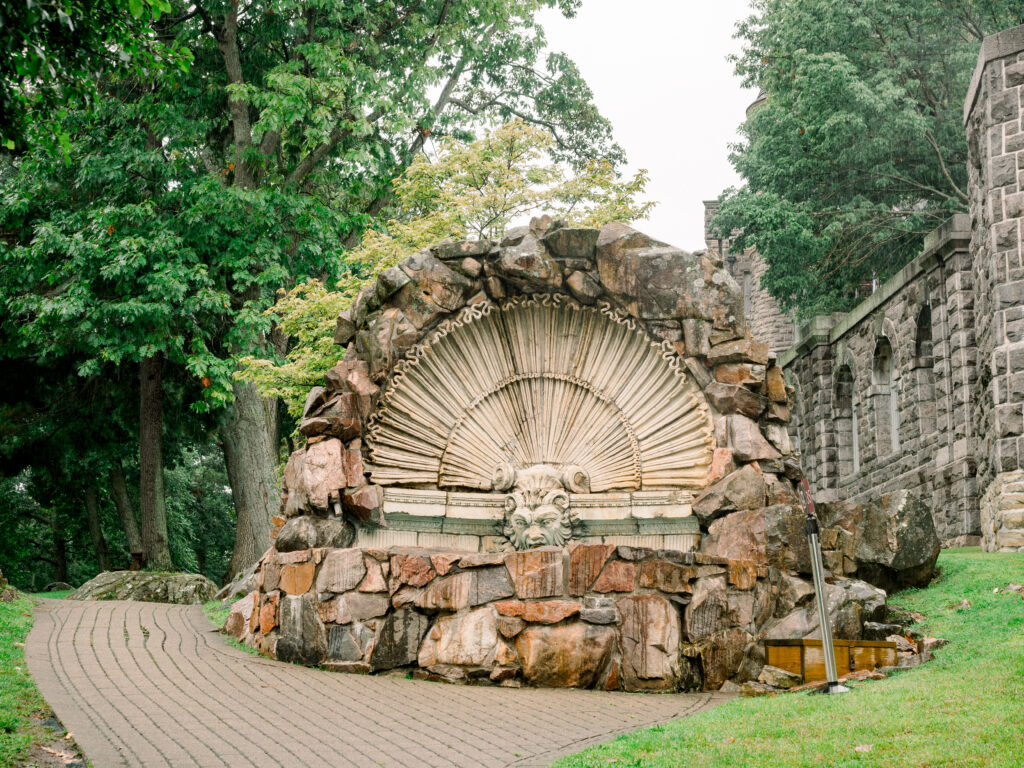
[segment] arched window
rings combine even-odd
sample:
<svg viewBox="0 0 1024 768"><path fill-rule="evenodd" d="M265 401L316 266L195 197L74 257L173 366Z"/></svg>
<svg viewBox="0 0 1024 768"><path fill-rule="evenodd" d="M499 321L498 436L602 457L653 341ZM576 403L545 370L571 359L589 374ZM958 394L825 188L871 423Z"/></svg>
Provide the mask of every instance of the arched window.
<svg viewBox="0 0 1024 768"><path fill-rule="evenodd" d="M928 306L924 306L918 315L915 342L915 355L918 367L925 364L931 367L933 354L931 310Z"/></svg>
<svg viewBox="0 0 1024 768"><path fill-rule="evenodd" d="M873 358L872 372L874 421L875 433L876 457L884 457L896 452L899 444L899 426L898 413L894 383L894 357L892 347L888 339L882 336L877 342Z"/></svg>
<svg viewBox="0 0 1024 768"><path fill-rule="evenodd" d="M859 472L860 463L856 413L854 405L854 380L851 368L847 365L843 365L836 371L833 398L833 422L837 440L838 472L837 480L840 481Z"/></svg>
<svg viewBox="0 0 1024 768"><path fill-rule="evenodd" d="M934 378L933 367L934 363L933 350L931 309L925 305L918 315L915 340L914 375L916 385L917 409L921 441L923 441L937 430Z"/></svg>

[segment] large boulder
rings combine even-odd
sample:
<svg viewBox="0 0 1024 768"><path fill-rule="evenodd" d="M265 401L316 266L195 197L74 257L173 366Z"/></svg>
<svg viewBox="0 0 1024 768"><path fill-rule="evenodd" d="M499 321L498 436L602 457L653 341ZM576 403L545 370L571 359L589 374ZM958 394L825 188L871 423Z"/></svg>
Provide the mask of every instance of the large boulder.
<svg viewBox="0 0 1024 768"><path fill-rule="evenodd" d="M280 552L293 552L318 547L343 548L349 546L355 538L355 529L351 523L341 518L322 518L310 515L302 515L287 521L279 532L275 540L275 547Z"/></svg>
<svg viewBox="0 0 1024 768"><path fill-rule="evenodd" d="M822 543L825 562L832 572L852 574L890 592L903 588L924 586L932 579L941 545L929 509L919 496L907 491L897 491L859 505L846 502L836 502L819 505L819 516L822 526Z"/></svg>
<svg viewBox="0 0 1024 768"><path fill-rule="evenodd" d="M113 571L102 573L82 585L67 597L72 600L126 600L178 604L201 604L211 600L218 591L217 585L201 574L177 573L156 573L136 571Z"/></svg>
<svg viewBox="0 0 1024 768"><path fill-rule="evenodd" d="M326 630L318 615L315 603L315 596L308 594L283 596L278 604L280 634L276 646L276 655L279 660L317 666L327 655L327 639Z"/></svg>
<svg viewBox="0 0 1024 768"><path fill-rule="evenodd" d="M899 491L883 496L866 504L855 553L858 576L888 591L892 591L906 587L924 586L931 580L941 546L930 510L920 497L907 491Z"/></svg>
<svg viewBox="0 0 1024 768"><path fill-rule="evenodd" d="M709 321L715 329L727 329L732 337L741 336L743 332L742 292L721 262L704 253L691 254L653 239L621 223L610 223L601 228L596 245L597 266L601 281L608 293L632 314L644 320L691 318Z"/></svg>
<svg viewBox="0 0 1024 768"><path fill-rule="evenodd" d="M347 484L343 457L344 447L339 439L325 439L292 453L285 468L283 486L288 493L287 501L284 512L286 517L292 517L313 510L327 512L332 498L338 498Z"/></svg>
<svg viewBox="0 0 1024 768"><path fill-rule="evenodd" d="M571 622L550 626L530 626L515 637L515 645L522 664L524 678L533 685L544 686L589 688L596 684L602 671L609 665L616 646L616 634L614 628L590 625L580 622Z"/></svg>

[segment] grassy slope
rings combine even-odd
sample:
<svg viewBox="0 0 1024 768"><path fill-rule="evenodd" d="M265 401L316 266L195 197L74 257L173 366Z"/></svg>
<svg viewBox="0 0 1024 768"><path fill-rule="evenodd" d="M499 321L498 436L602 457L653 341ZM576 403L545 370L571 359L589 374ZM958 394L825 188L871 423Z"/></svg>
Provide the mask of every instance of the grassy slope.
<svg viewBox="0 0 1024 768"><path fill-rule="evenodd" d="M1016 768L1024 765L1024 601L1019 594L993 594L993 588L1024 583L1024 554L983 554L976 550L944 551L940 558L941 577L927 589L907 591L894 596L890 604L922 613L926 618L918 628L949 641L931 663L886 679L857 684L853 693L830 697L807 694L793 694L738 700L697 716L627 736L559 761L556 768L701 766L707 768L827 766L893 768L979 767ZM953 607L966 597L973 608L959 611ZM854 747L872 745L868 751L856 752Z"/></svg>
<svg viewBox="0 0 1024 768"><path fill-rule="evenodd" d="M0 603L0 766L9 766L15 764L15 759L26 753L33 743L52 738L30 723L29 715L46 709L46 705L34 684L25 663L23 643L32 625L33 602L22 595L12 603Z"/></svg>

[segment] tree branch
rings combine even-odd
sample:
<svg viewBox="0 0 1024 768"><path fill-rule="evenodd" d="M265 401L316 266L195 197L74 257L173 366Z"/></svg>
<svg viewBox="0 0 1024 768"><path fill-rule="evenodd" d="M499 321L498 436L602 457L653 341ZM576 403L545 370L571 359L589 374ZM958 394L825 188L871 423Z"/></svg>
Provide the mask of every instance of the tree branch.
<svg viewBox="0 0 1024 768"><path fill-rule="evenodd" d="M229 92L228 107L232 122L235 151L234 184L242 188L251 189L255 186L252 170L245 158L252 141L248 105L246 101ZM229 83L233 85L244 85L238 42L238 0L232 0L222 26L215 27L215 36L224 61Z"/></svg>
<svg viewBox="0 0 1024 768"><path fill-rule="evenodd" d="M965 203L970 202L968 197L953 180L947 168L938 145L931 131L925 131L925 137L929 144L932 148L937 158L941 172L951 187L960 199Z"/></svg>

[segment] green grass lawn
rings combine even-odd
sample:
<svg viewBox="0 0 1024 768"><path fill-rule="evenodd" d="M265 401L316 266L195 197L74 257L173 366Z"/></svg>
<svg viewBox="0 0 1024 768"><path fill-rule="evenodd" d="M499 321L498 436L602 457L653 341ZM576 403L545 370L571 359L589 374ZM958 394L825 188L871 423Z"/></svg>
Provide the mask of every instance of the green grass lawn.
<svg viewBox="0 0 1024 768"><path fill-rule="evenodd" d="M222 602L218 600L212 600L205 603L203 607L205 613L208 618L218 629L222 627L229 614L234 601L230 602Z"/></svg>
<svg viewBox="0 0 1024 768"><path fill-rule="evenodd" d="M1019 768L1024 765L1024 599L1018 594L992 592L1010 583L1024 584L1024 554L984 554L974 549L944 551L938 560L942 575L926 590L910 590L893 596L890 605L922 613L926 620L915 628L950 641L929 663L886 679L855 684L853 692L833 697L805 693L736 700L710 711L663 726L641 731L558 761L556 768L638 767L765 768L808 766L897 768L982 767ZM966 598L972 608L960 611L954 607Z"/></svg>
<svg viewBox="0 0 1024 768"><path fill-rule="evenodd" d="M24 652L24 643L32 624L33 602L23 594L12 603L0 603L0 766L13 766L18 758L25 755L33 744L53 739L52 732L48 733L31 723L30 716L48 711L45 703L35 686L26 666Z"/></svg>

